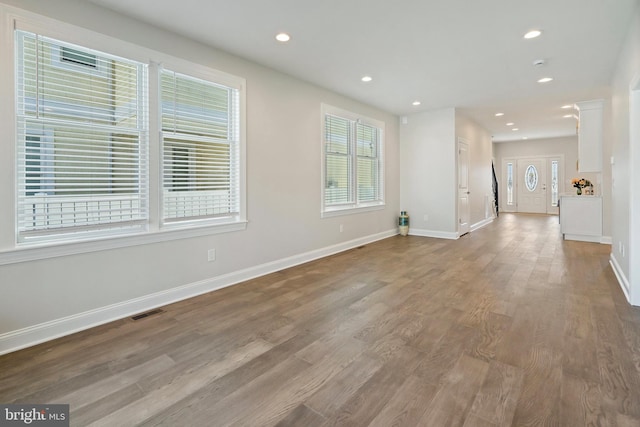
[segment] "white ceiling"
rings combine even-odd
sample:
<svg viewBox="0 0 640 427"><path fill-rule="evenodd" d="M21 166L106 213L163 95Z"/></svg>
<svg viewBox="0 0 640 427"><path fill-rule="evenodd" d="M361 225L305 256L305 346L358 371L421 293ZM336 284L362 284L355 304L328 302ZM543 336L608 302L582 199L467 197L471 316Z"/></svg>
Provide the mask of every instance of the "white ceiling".
<svg viewBox="0 0 640 427"><path fill-rule="evenodd" d="M253 0L88 0L94 3L257 62L399 115L437 108L455 107L488 129L496 141L542 138L575 134L575 120L561 117L568 112L559 107L574 102L607 97L613 70L634 10L640 0ZM273 37L280 31L287 31L293 39L287 44L278 43ZM524 40L523 33L536 28L544 32L538 39ZM374 77L370 84L359 81L364 74ZM548 84L536 83L543 76L554 77ZM533 60L544 59L546 66L534 67ZM519 131L512 131L506 122L514 122ZM414 100L422 101L420 107L411 106ZM504 117L494 117L495 112L505 112Z"/></svg>

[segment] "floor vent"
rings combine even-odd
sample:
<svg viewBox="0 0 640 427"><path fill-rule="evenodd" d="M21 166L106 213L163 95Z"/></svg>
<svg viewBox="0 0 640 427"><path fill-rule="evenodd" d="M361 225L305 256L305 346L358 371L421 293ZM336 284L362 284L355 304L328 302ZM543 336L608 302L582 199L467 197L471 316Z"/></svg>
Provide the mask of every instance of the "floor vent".
<svg viewBox="0 0 640 427"><path fill-rule="evenodd" d="M164 312L162 309L155 309L150 311L136 315L131 317L132 320L138 320L151 316Z"/></svg>

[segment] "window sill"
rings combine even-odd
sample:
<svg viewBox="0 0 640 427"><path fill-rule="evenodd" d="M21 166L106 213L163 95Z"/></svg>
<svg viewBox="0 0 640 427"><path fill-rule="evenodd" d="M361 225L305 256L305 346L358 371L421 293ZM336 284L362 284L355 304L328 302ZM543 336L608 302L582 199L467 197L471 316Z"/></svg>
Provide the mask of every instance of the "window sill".
<svg viewBox="0 0 640 427"><path fill-rule="evenodd" d="M245 230L247 225L246 219L235 222L213 226L194 227L177 229L168 229L125 236L111 237L88 241L53 244L29 247L22 247L0 253L0 265L4 265L86 253L148 244L196 237L238 231Z"/></svg>
<svg viewBox="0 0 640 427"><path fill-rule="evenodd" d="M355 207L351 206L347 207L336 207L326 208L321 214L321 218L327 218L340 216L367 212L381 210L385 208L385 203L378 203L380 204L375 204Z"/></svg>

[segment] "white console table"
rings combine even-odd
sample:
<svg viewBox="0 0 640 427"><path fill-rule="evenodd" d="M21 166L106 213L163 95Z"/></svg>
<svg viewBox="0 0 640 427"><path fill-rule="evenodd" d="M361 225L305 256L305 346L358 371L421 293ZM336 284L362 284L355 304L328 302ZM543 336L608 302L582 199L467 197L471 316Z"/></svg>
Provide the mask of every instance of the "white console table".
<svg viewBox="0 0 640 427"><path fill-rule="evenodd" d="M600 243L602 238L602 197L590 195L561 195L560 202L560 219L561 229L564 239L569 240L574 240Z"/></svg>

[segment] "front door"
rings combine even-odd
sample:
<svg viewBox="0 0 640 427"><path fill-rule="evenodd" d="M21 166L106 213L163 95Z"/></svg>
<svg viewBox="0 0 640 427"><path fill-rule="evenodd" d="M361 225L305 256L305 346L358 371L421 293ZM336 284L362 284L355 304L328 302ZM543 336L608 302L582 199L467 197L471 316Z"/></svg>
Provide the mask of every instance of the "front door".
<svg viewBox="0 0 640 427"><path fill-rule="evenodd" d="M543 158L532 158L528 159L517 159L517 172L516 179L518 180L517 187L517 211L528 213L547 213L546 168L546 160Z"/></svg>

